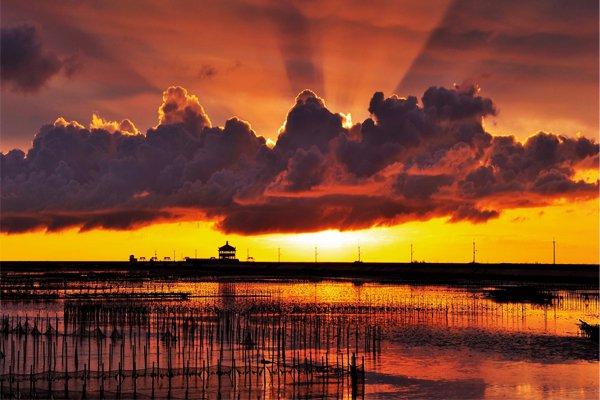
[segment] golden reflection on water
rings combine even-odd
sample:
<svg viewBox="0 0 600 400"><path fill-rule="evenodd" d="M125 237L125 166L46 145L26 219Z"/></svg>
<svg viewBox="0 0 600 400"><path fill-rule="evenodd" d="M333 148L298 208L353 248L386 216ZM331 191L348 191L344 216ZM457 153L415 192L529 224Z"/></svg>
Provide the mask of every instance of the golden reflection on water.
<svg viewBox="0 0 600 400"><path fill-rule="evenodd" d="M241 300L251 294L262 295L285 303L331 305L350 304L397 309L409 309L422 312L418 322L457 327L478 327L492 330L533 332L557 335L575 335L578 331L576 324L582 319L590 323L598 323L598 295L591 291L585 293L574 293L570 291L555 291L556 298L549 304L511 303L499 303L487 297L477 288L438 286L418 286L406 284L386 284L342 282L277 282L237 283L229 289L229 299L239 295ZM203 303L223 294L224 283L212 282L183 282L170 285L167 290L175 292L188 292L192 294L192 301ZM152 290L153 284L149 284L142 290Z"/></svg>
<svg viewBox="0 0 600 400"><path fill-rule="evenodd" d="M362 283L347 281L292 282L278 281L243 282L239 281L177 282L144 282L139 283L104 283L96 285L96 289L112 293L189 293L188 301L153 301L156 305L244 310L255 304L278 304L287 309L302 310L295 318L307 318L293 326L299 329L315 329L315 320L325 327L328 336L330 327L341 324L350 332L361 333L361 342L373 332L381 332L381 341L378 348L360 345L365 361L366 380L365 397L414 398L598 398L599 368L597 353L587 340L577 337L579 319L598 324L598 292L592 289L547 290L554 296L551 301L540 304L528 302L504 303L496 301L487 294L492 289L479 286L456 286ZM62 302L46 303L2 302L1 309L5 315L33 315L47 313L63 318ZM70 283L61 290L75 293L87 290ZM337 398L351 398L350 391L337 391ZM314 331L313 335L324 341L324 331ZM344 351L338 352L332 349L332 357L345 356ZM272 383L266 382L267 393L273 389ZM316 349L316 354L321 358L323 349Z"/></svg>

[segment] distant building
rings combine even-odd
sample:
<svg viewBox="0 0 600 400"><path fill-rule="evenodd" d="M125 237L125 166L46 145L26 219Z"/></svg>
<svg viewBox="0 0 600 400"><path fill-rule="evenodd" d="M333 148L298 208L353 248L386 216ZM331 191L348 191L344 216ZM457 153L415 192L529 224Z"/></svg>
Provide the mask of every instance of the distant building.
<svg viewBox="0 0 600 400"><path fill-rule="evenodd" d="M219 250L219 259L222 260L235 260L236 258L236 248L230 245L229 246L228 240L225 245L220 247Z"/></svg>

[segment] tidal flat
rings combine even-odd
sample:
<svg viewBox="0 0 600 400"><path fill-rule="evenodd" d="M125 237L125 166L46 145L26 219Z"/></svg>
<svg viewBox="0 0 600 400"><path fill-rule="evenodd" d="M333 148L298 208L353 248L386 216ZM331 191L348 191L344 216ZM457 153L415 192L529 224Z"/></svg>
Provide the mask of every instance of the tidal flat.
<svg viewBox="0 0 600 400"><path fill-rule="evenodd" d="M485 399L508 398L598 398L599 372L598 343L582 336L578 326L580 320L598 324L598 287L575 285L466 282L450 284L422 284L415 282L380 282L351 279L338 280L221 278L131 279L114 274L102 279L49 279L45 274L3 274L0 312L0 387L3 398L136 398L143 399L228 398L333 398L405 399L424 398Z"/></svg>

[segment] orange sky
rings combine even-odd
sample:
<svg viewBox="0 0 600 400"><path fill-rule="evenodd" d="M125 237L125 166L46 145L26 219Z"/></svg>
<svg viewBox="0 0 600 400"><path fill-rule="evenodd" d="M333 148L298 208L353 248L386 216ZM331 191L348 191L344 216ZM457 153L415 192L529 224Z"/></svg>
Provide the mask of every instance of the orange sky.
<svg viewBox="0 0 600 400"><path fill-rule="evenodd" d="M214 126L223 126L232 115L249 122L256 134L275 141L296 95L307 87L325 99L327 108L334 113L351 113L354 124L369 118L369 100L375 91L404 96L415 95L420 100L427 87L477 82L482 96L492 98L498 113L486 115L484 129L495 135L512 135L522 141L539 131L598 139L598 2L584 1L553 8L543 2L506 2L500 6L440 0L423 4L405 1L357 2L272 2L259 0L222 3L218 1L143 2L44 2L32 7L29 2L6 0L1 5L2 28L28 24L35 28L45 51L55 54L63 65L32 90L18 87L3 74L0 128L2 132L0 150L5 153L14 148L28 149L40 127L61 117L87 126L94 113L110 121L131 120L142 133L156 125L161 93L170 86L181 85L197 98ZM282 249L282 258L305 261L314 260L314 247L319 246L320 261L354 260L360 244L365 261L408 261L410 241L414 242L416 259L428 261L471 261L471 240L477 240L479 261L548 262L552 237L558 241L558 262L598 263L598 199L553 196L552 200L524 208L509 207L496 218L477 224L466 222L448 223L448 217L433 216L430 220L340 233L335 230L301 235L276 234L241 236L223 234L210 221L163 222L135 230L117 231L96 229L79 234L76 228L56 233L33 232L0 236L0 259L126 259L130 253L169 255L215 255L217 246L229 239L244 259L247 248L256 259L276 260L278 247ZM597 164L576 176L593 185L597 180Z"/></svg>
<svg viewBox="0 0 600 400"><path fill-rule="evenodd" d="M196 95L218 126L234 115L251 122L258 134L275 139L293 96L306 87L325 98L331 109L352 114L355 123L369 117L365 102L375 91L419 96L431 85L449 86L468 80L478 81L484 92L499 105L499 113L488 125L493 132L524 138L539 130L573 135L579 132L598 138L598 6L596 1L566 2L562 7L541 2L508 1L498 5L438 0L421 4L409 1L349 2L274 2L259 0L226 2L164 1L126 2L44 2L33 7L25 0L2 1L2 27L26 22L38 27L47 48L62 56L76 56L80 66L70 79L59 73L34 94L2 92L2 152L15 147L28 148L32 138L42 124L54 121L59 116L86 123L93 112L112 120L131 119L143 132L155 124L156 99L165 88L180 84ZM286 62L295 62L301 56L316 72L314 77L286 71ZM459 33L443 36L444 32L460 29ZM433 61L432 66L423 61L424 56ZM448 37L446 44L437 36Z"/></svg>
<svg viewBox="0 0 600 400"><path fill-rule="evenodd" d="M484 224L475 225L468 223L448 224L445 219L436 219L426 222L413 222L394 227L345 232L334 230L296 235L266 235L252 236L224 235L212 229L210 223L190 222L159 224L132 231L110 231L96 230L84 233L73 230L55 234L41 232L0 236L0 251L4 260L126 260L131 252L137 256L153 257L155 250L160 258L173 256L173 250L177 259L184 257L218 257L217 248L227 240L236 247L238 257L244 261L248 254L258 261L277 261L279 254L282 261L314 261L314 247L317 246L318 261L356 261L360 245L361 259L367 262L410 262L410 244L413 243L414 260L430 262L470 262L472 255L472 240L476 241L478 262L509 262L552 263L552 239L556 240L557 263L588 263L595 264L599 262L598 244L599 240L598 200L588 202L506 212L501 218Z"/></svg>

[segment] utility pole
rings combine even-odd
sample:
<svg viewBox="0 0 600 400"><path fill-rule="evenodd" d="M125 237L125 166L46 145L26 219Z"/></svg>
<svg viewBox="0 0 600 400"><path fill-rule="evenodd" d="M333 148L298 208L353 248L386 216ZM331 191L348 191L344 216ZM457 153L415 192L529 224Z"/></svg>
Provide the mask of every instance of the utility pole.
<svg viewBox="0 0 600 400"><path fill-rule="evenodd" d="M555 266L556 262L556 242L554 238L553 239L553 263Z"/></svg>
<svg viewBox="0 0 600 400"><path fill-rule="evenodd" d="M411 241L410 248L410 263L413 263L413 245Z"/></svg>
<svg viewBox="0 0 600 400"><path fill-rule="evenodd" d="M472 263L476 263L476 246L475 241L473 241L472 246L473 258Z"/></svg>

